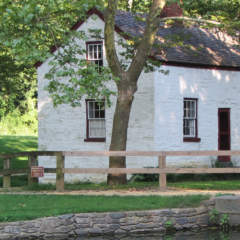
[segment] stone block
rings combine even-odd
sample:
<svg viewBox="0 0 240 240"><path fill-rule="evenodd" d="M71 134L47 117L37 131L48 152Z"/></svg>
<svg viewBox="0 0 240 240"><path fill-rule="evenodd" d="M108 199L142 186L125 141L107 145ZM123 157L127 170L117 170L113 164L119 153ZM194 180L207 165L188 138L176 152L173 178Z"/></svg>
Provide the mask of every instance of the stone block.
<svg viewBox="0 0 240 240"><path fill-rule="evenodd" d="M120 219L126 217L126 213L118 212L116 213L110 213L109 216L113 219Z"/></svg>
<svg viewBox="0 0 240 240"><path fill-rule="evenodd" d="M87 236L89 231L89 229L76 229L75 232L77 236Z"/></svg>
<svg viewBox="0 0 240 240"><path fill-rule="evenodd" d="M240 214L240 196L235 196L227 195L229 196L224 196L216 197L215 200L215 206L216 210L220 212L221 213L231 213L236 214L236 213Z"/></svg>
<svg viewBox="0 0 240 240"><path fill-rule="evenodd" d="M240 226L240 214L229 214L229 222L230 226Z"/></svg>

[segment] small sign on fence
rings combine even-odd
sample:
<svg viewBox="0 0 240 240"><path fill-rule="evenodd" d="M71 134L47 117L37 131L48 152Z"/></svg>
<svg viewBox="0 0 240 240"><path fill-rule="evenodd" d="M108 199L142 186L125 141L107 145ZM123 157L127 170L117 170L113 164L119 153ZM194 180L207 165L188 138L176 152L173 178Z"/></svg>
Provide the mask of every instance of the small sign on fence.
<svg viewBox="0 0 240 240"><path fill-rule="evenodd" d="M32 166L31 169L31 177L33 178L37 178L45 176L44 175L44 167L34 166Z"/></svg>

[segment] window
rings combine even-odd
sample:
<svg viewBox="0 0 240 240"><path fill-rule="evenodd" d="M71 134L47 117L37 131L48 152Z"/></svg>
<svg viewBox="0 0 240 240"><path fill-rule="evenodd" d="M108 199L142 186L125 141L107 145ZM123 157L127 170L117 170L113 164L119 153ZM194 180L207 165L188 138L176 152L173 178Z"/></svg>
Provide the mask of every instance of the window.
<svg viewBox="0 0 240 240"><path fill-rule="evenodd" d="M184 98L184 106L183 127L183 131L184 141L196 141L196 142L200 141L200 138L198 138L197 117L197 99L189 98Z"/></svg>
<svg viewBox="0 0 240 240"><path fill-rule="evenodd" d="M100 41L96 42L87 42L86 46L87 50L87 60L92 63L96 64L98 71L100 71L100 70L103 65L103 46L102 42L98 42Z"/></svg>
<svg viewBox="0 0 240 240"><path fill-rule="evenodd" d="M105 103L104 101L86 100L86 114L87 126L86 137L85 141L97 141L101 142L105 141Z"/></svg>

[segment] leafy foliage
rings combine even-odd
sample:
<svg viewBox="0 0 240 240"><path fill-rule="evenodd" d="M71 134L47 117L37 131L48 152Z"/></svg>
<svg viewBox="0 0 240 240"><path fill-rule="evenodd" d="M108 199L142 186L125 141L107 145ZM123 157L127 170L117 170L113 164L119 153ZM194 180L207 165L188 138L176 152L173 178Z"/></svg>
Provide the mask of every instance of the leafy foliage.
<svg viewBox="0 0 240 240"><path fill-rule="evenodd" d="M28 98L27 104L28 103L29 104L24 113L21 113L18 108L15 109L7 114L7 115L3 116L0 122L0 134L3 135L18 135L23 136L28 135L33 136L37 135L38 131L37 111L35 103L36 99L34 98ZM26 101L21 101L20 104L21 104Z"/></svg>
<svg viewBox="0 0 240 240"><path fill-rule="evenodd" d="M49 80L49 84L46 88L49 92L53 100L54 105L63 104L70 104L74 107L80 105L83 96L99 100L105 98L107 102L110 106L110 95L116 94L109 89L108 82L114 79L109 68L104 66L98 67L93 63L89 62L85 59L86 49L82 46L85 46L85 42L88 38L87 34L83 32L73 32L63 48L58 49L50 62L51 68L49 72L44 76Z"/></svg>
<svg viewBox="0 0 240 240"><path fill-rule="evenodd" d="M200 0L196 1L192 0L184 0L182 4L182 6L185 10L185 14L196 18L200 18L204 17L206 19L217 21L221 23L221 28L227 30L229 34L237 36L239 39L240 17L240 1L238 0Z"/></svg>
<svg viewBox="0 0 240 240"><path fill-rule="evenodd" d="M119 8L122 9L126 11L130 11L138 13L144 13L148 12L150 6L152 1L150 0L131 0L133 1L125 0L119 0ZM130 2L132 3L131 5L129 4Z"/></svg>
<svg viewBox="0 0 240 240"><path fill-rule="evenodd" d="M8 48L4 48L4 47L0 45L0 120L5 116L18 108L20 115L30 111L29 107L29 103L30 99L36 95L36 80L35 69L32 67L17 61L10 52Z"/></svg>
<svg viewBox="0 0 240 240"><path fill-rule="evenodd" d="M50 47L54 45L57 46L62 43L64 39L69 38L66 34L74 23L80 18L84 19L84 17L88 9L96 5L100 5L100 1L96 0L87 1L83 0L76 1L58 0L25 0L21 1L15 0L12 1L2 0L0 2L0 10L3 14L0 15L0 39L2 44L8 47L15 56L17 60L33 63L35 61L44 61L46 57L50 56L49 51Z"/></svg>
<svg viewBox="0 0 240 240"><path fill-rule="evenodd" d="M36 114L29 106L29 102L31 98L36 102L36 77L35 70L33 66L37 61L43 61L52 55L50 50L52 46L58 46L69 40L68 32L73 24L80 18L84 19L86 13L88 9L96 5L100 5L101 1L96 0L88 1L83 0L79 1L70 1L59 0L55 1L49 0L25 0L21 1L15 0L11 1L5 0L0 0L0 92L0 120L2 117L1 127L9 130L9 119L15 120L13 123L13 129L9 132L14 133L20 124L28 123L25 127L35 128L34 132L36 132L36 121L37 123ZM27 116L34 117L31 123Z"/></svg>

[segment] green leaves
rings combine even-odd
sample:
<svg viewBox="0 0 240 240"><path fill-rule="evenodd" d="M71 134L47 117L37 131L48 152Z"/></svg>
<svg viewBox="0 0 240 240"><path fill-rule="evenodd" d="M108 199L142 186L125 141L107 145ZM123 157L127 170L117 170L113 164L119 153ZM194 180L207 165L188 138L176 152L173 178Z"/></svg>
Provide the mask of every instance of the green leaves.
<svg viewBox="0 0 240 240"><path fill-rule="evenodd" d="M114 91L109 90L109 82L112 81L112 75L110 69L107 67L102 66L99 71L95 63L88 62L85 58L85 44L78 44L82 39L76 38L76 34L74 38L70 38L67 45L63 48L61 48L55 52L53 59L50 63L51 67L50 71L44 76L49 80L49 83L45 89L49 92L55 106L61 104L69 104L74 107L80 105L83 97L86 97L96 99L101 99L105 98L108 104L110 104L110 96L116 93L112 92ZM85 35L82 34L77 36L86 39Z"/></svg>
<svg viewBox="0 0 240 240"><path fill-rule="evenodd" d="M13 55L17 56L18 59L28 63L40 61L47 58L49 50L51 46L59 46L66 40L66 34L75 22L82 18L84 18L88 10L100 2L100 0L92 0L88 1L86 0L70 1L64 0L24 0L20 1L16 0L10 1L0 0L0 12L2 13L0 16L0 43L9 48Z"/></svg>
<svg viewBox="0 0 240 240"><path fill-rule="evenodd" d="M34 74L35 70L27 65L21 62L16 61L10 53L9 48L3 48L0 44L0 119L7 114L17 108L22 113L28 110L29 106L25 103L35 94L36 88L36 75Z"/></svg>
<svg viewBox="0 0 240 240"><path fill-rule="evenodd" d="M196 17L198 18L200 17L205 19L217 21L221 23L221 27L228 31L232 35L236 34L239 30L240 18L240 0L200 0L196 1L190 0L184 0L183 3L182 7L183 7L185 11L185 15L188 15L192 17Z"/></svg>

